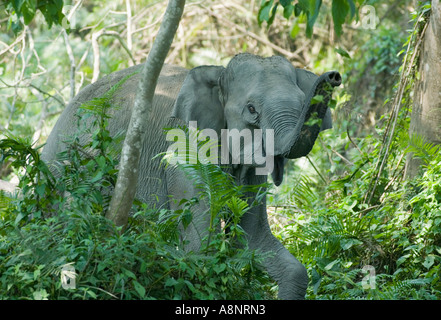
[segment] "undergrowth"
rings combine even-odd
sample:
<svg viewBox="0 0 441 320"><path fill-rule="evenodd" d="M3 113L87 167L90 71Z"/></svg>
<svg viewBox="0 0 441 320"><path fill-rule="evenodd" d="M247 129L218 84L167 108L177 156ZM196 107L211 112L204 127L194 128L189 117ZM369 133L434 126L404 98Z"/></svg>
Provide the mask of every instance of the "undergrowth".
<svg viewBox="0 0 441 320"><path fill-rule="evenodd" d="M299 212L291 213L296 222L285 227L282 236L290 250L307 267L310 277L310 285L308 289L308 298L313 299L439 299L441 295L440 267L441 259L441 158L439 153L428 162L423 176L408 182L396 181L375 203L368 205L362 201L368 189L371 177L368 172L342 184L338 180L327 188L324 201L320 198L313 202L306 198L299 206ZM300 203L294 199L303 193L303 189L314 184L298 184L292 195L292 203Z"/></svg>
<svg viewBox="0 0 441 320"><path fill-rule="evenodd" d="M423 137L409 135L409 119L412 103L413 76L418 56L413 52L422 28L427 21L427 14L430 4L424 4L415 16L415 26L406 44L408 48L401 71L404 75L394 89L396 95L392 110L383 116L383 121L376 129L377 134L351 139L346 133L341 136L348 138L346 148L352 145L349 164L339 178L332 178L330 183L324 184L321 180L305 175L293 176L293 181L298 181L286 195L287 202L296 210L284 210L291 222L278 235L293 254L306 266L310 279L307 298L312 299L441 299L441 156L438 146L426 142ZM421 160L424 175L411 179L405 176L406 160L410 152Z"/></svg>
<svg viewBox="0 0 441 320"><path fill-rule="evenodd" d="M191 210L197 199L188 199L181 210L174 211L163 209L151 210L137 200L128 226L123 232L103 217L111 199L109 191L116 182L118 161L115 155L121 136L110 137L107 127L112 94L120 83L102 97L91 101L81 107L79 114L78 134L66 141L67 149L57 156L57 169L50 170L40 158L37 150L24 141L11 138L1 140L1 161L9 160L17 170L21 170L20 193L14 197L0 193L0 299L255 299L274 298L272 290L273 283L261 267L262 257L259 253L248 249L242 230L238 224L240 217L249 209L241 190L237 188L229 175L211 164L198 164L184 169L205 190L201 198L216 194L210 200L218 210L211 212L212 225L225 221L224 229L210 228L209 236L202 240L201 249L197 252L188 251L179 239L178 226L188 227L192 219ZM229 193L219 196L219 183L230 183ZM90 137L85 142L80 137ZM237 246L238 241L244 245Z"/></svg>

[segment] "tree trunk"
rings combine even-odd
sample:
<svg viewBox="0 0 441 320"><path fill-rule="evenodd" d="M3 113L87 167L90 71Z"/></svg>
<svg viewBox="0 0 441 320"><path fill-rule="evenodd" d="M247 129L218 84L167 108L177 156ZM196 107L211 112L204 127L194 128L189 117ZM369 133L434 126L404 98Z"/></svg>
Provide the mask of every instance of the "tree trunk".
<svg viewBox="0 0 441 320"><path fill-rule="evenodd" d="M410 136L415 134L424 137L425 141L435 144L441 144L441 44L441 7L440 0L432 0L432 10L428 27L426 31L421 50L419 65L419 70L420 78L416 82L414 92L414 101L409 132ZM410 156L407 161L406 172L406 178L412 178L419 174L421 165L421 161Z"/></svg>
<svg viewBox="0 0 441 320"><path fill-rule="evenodd" d="M139 86L135 100L130 122L122 150L118 177L113 196L106 217L111 220L118 226L126 226L129 214L136 191L137 183L140 154L146 129L148 125L148 117L152 107L153 98L158 78L164 62L169 50L180 21L185 5L185 0L170 0L168 4L162 24L146 62L143 67Z"/></svg>

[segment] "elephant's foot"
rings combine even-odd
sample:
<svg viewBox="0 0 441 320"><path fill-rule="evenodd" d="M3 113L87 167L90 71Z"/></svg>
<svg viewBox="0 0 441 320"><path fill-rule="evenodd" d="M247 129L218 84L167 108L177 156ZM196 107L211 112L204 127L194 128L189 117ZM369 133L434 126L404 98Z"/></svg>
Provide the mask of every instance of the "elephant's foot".
<svg viewBox="0 0 441 320"><path fill-rule="evenodd" d="M278 283L279 287L278 298L285 300L300 300L305 299L306 291L308 284L308 277L306 269L281 243L277 241L276 247L278 247L275 255L267 259L265 263L269 275Z"/></svg>
<svg viewBox="0 0 441 320"><path fill-rule="evenodd" d="M283 280L278 282L279 286L278 297L279 299L288 300L301 300L305 299L306 291L308 283L308 278L306 268L299 262L293 257L297 263L291 263L286 269L283 274Z"/></svg>

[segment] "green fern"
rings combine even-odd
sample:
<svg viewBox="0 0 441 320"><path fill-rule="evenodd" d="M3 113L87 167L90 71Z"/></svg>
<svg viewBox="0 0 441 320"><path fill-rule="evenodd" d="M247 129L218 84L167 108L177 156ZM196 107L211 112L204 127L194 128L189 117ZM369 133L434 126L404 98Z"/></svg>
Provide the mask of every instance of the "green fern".
<svg viewBox="0 0 441 320"><path fill-rule="evenodd" d="M382 291L378 292L382 299L405 299L414 298L425 299L430 298L430 291L425 291L430 284L430 279L406 279L404 280L393 280L392 284L385 285ZM422 297L418 297L418 295L422 295ZM422 290L420 291L416 289Z"/></svg>
<svg viewBox="0 0 441 320"><path fill-rule="evenodd" d="M318 197L313 186L313 182L308 176L302 175L299 181L294 185L290 194L293 200L296 205L308 208L313 208L314 204L318 199Z"/></svg>
<svg viewBox="0 0 441 320"><path fill-rule="evenodd" d="M406 150L409 153L413 153L413 157L421 159L425 164L428 164L434 156L440 152L440 145L435 144L427 141L425 137L421 135L414 133L409 139L409 144Z"/></svg>
<svg viewBox="0 0 441 320"><path fill-rule="evenodd" d="M245 198L245 192L252 192L257 194L256 199L263 197L266 193L261 191L263 186L241 186L237 185L234 177L224 168L205 159L199 159L197 152L191 151L189 145L185 145L186 154L177 154L161 153L163 162L168 162L173 159L177 161L177 166L193 184L198 193L198 197L199 201L205 201L210 219L210 235L214 232L222 219L225 223L224 229L228 229L237 224L244 213L249 210L249 206ZM179 129L184 131L189 142L189 135L192 135L192 141L198 141L197 150L201 150L206 143L213 143L204 139L200 139L201 132L184 126ZM240 233L240 229L233 229Z"/></svg>

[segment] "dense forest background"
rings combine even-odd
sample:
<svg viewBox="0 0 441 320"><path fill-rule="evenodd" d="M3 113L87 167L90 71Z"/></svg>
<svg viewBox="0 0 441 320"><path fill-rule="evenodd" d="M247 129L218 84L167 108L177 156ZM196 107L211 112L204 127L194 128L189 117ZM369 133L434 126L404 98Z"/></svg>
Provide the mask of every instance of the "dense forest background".
<svg viewBox="0 0 441 320"><path fill-rule="evenodd" d="M441 295L440 271L441 253L441 160L437 137L417 130L423 123L411 125L414 98L425 84L423 61L432 47L424 43L431 15L431 1L393 0L323 1L318 12L296 13L294 7L283 6L289 1L187 1L184 13L166 62L188 68L206 64L225 65L237 53L248 52L264 56L281 55L290 60L294 66L310 70L317 74L336 69L343 75L343 85L334 92L333 129L321 133L312 152L306 157L289 163L286 168L286 179L280 187L272 187L268 194L268 215L274 232L289 250L306 266L310 278L307 299L439 299ZM61 112L80 89L107 74L145 61L163 17L166 1L66 1L62 10L61 24L53 23L39 11L30 17L25 9L22 19L6 10L6 4L0 4L0 180L6 190L18 184L22 192L17 194L0 192L0 298L98 299L169 298L213 299L232 298L255 299L276 297L277 287L259 267L259 255L231 246L223 233L199 254L191 256L176 248L176 225L185 220L185 212L151 212L138 203L128 229L121 235L101 216L109 202L100 192L112 183L115 173L112 157L103 156L103 161L92 164L70 159L62 186L71 196L69 208L55 217L45 217L45 208L54 204L62 206L66 200L58 198L39 158L38 153ZM72 291L60 279L66 270L77 273ZM106 136L98 133L90 144L111 155L111 147L99 143ZM105 132L105 116L91 112L101 133ZM417 161L410 173L413 159Z"/></svg>

